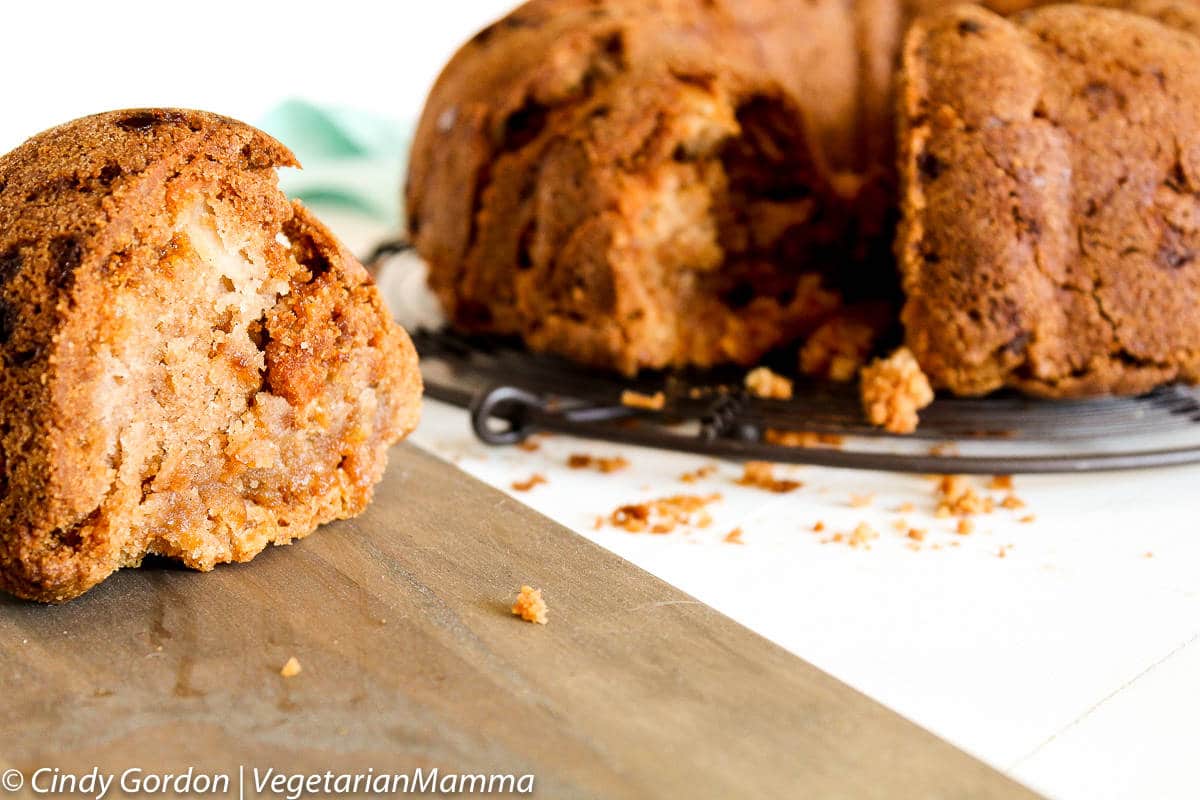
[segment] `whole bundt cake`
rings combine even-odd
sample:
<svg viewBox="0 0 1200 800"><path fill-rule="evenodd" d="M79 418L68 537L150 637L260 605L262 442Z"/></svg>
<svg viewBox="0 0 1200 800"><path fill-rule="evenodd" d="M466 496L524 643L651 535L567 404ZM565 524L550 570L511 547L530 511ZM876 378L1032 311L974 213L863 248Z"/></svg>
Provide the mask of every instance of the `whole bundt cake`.
<svg viewBox="0 0 1200 800"><path fill-rule="evenodd" d="M1138 391L1174 379L1196 380L1200 317L1191 312L1195 196L1195 109L1200 67L1196 0L1102 0L1089 7L1037 10L1032 0L1009 0L966 9L942 0L533 0L478 34L449 63L430 95L414 144L407 188L408 227L452 324L466 331L519 336L532 348L632 374L643 368L755 362L775 346L800 342L800 370L836 378L851 377L882 339L905 340L936 388L972 395L1005 386L1053 396Z"/></svg>

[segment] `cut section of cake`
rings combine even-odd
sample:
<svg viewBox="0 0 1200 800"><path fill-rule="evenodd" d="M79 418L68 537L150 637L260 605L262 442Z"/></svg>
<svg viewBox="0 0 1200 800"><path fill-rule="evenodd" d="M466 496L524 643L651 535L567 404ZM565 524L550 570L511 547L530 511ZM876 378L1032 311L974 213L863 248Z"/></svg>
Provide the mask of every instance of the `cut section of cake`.
<svg viewBox="0 0 1200 800"><path fill-rule="evenodd" d="M431 269L431 282L456 328L521 336L531 348L626 372L672 366L753 363L769 349L815 330L854 290L882 288L866 274L873 258L887 263L887 227L857 209L864 203L877 205L886 194L855 171L889 134L857 123L863 112L855 8L829 0L794 5L770 0L711 3L692 0L586 3L569 0L534 0L472 39L448 65L430 96L415 141L407 194L410 231Z"/></svg>
<svg viewBox="0 0 1200 800"><path fill-rule="evenodd" d="M368 273L301 204L290 202L277 187L276 167L297 166L289 150L250 126L203 112L156 109L114 112L81 119L38 135L0 161L0 587L25 598L58 602L79 595L121 567L138 565L147 553L170 557L202 571L224 562L247 561L270 544L288 544L326 522L355 515L365 507L386 465L388 447L411 431L417 422L421 389L414 348L386 310Z"/></svg>

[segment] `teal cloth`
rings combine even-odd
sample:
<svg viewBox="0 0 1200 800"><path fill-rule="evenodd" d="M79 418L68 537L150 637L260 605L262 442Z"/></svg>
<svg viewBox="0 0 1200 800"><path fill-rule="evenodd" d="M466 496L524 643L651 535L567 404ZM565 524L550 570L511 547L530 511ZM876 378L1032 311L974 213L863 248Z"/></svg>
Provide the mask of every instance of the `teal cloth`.
<svg viewBox="0 0 1200 800"><path fill-rule="evenodd" d="M411 125L350 109L318 106L303 100L288 100L267 113L258 126L294 151L302 166L302 170L281 171L281 187L290 195L311 205L342 207L393 224L401 220L402 187L411 140Z"/></svg>

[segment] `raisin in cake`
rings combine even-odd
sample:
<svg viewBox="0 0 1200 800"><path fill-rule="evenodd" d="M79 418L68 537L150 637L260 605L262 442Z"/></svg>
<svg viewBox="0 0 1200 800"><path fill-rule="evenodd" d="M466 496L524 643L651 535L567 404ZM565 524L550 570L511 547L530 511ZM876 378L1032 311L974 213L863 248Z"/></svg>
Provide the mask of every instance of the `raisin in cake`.
<svg viewBox="0 0 1200 800"><path fill-rule="evenodd" d="M249 560L269 544L286 544L329 522L363 510L385 467L387 447L411 431L417 420L421 384L411 342L391 319L366 271L302 205L290 202L277 188L275 168L297 165L289 150L253 128L213 114L176 110L132 110L87 117L40 134L0 160L0 588L42 602L68 600L148 554L166 555L202 571L224 562Z"/></svg>

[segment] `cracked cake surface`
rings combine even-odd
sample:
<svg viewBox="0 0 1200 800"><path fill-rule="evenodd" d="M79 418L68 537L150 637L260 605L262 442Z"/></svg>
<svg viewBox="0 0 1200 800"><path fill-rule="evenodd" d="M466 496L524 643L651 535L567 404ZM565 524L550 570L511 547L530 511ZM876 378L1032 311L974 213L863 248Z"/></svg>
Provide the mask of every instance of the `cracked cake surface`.
<svg viewBox="0 0 1200 800"><path fill-rule="evenodd" d="M1079 6L1051 6L1009 20L975 7L963 6L921 19L911 30L904 50L900 101L903 221L897 246L906 299L903 315L907 343L936 386L970 396L1007 386L1049 397L1139 393L1173 380L1200 380L1200 38L1191 34L1194 6L1137 3L1172 25L1120 10Z"/></svg>
<svg viewBox="0 0 1200 800"><path fill-rule="evenodd" d="M416 425L421 386L409 337L391 319L367 272L301 204L291 202L277 189L276 167L297 166L292 153L266 135L236 121L203 112L151 108L86 117L38 135L0 161L0 587L20 596L45 601L68 600L148 554L167 556L204 571L224 562L249 560L269 544L287 544L324 523L361 512L386 466L386 449Z"/></svg>

